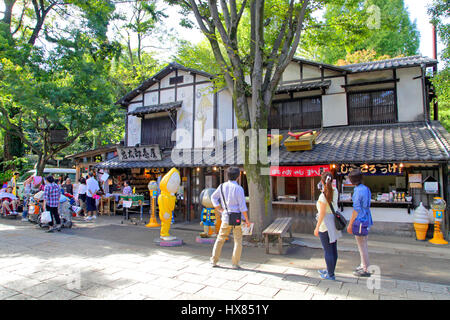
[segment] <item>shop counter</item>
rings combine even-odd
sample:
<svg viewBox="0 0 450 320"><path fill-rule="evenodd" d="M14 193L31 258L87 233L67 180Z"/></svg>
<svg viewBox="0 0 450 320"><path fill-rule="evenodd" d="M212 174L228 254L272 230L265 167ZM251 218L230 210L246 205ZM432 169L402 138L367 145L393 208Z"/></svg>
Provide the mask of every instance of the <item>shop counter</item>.
<svg viewBox="0 0 450 320"><path fill-rule="evenodd" d="M410 215L413 204L412 202L406 202L408 201L400 202L396 202L376 201L372 200L371 203L371 207L390 208L407 208L408 213ZM354 202L350 201L340 201L339 204L341 211L343 210L344 206L352 206Z"/></svg>

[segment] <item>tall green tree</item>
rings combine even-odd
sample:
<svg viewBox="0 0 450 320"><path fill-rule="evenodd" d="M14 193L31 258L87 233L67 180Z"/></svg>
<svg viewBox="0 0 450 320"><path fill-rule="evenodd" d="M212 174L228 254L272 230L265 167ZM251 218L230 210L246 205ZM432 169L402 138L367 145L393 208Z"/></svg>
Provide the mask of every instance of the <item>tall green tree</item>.
<svg viewBox="0 0 450 320"><path fill-rule="evenodd" d="M334 64L340 59L344 60L348 54L363 50L374 50L379 56L388 55L392 57L402 55L408 56L417 54L420 43L420 37L415 22L411 22L403 0L334 0L325 2L325 10L322 19L318 18L306 31L301 44L301 54L316 60L327 63Z"/></svg>
<svg viewBox="0 0 450 320"><path fill-rule="evenodd" d="M433 78L433 84L436 90L437 98L436 98L439 105L439 119L446 129L450 131L450 24L448 23L450 19L450 2L443 0L434 0L427 10L431 18L431 22L436 28L440 39L444 46L441 56L444 65L440 71Z"/></svg>
<svg viewBox="0 0 450 320"><path fill-rule="evenodd" d="M296 52L305 21L307 16L312 10L311 1L277 0L253 0L249 1L223 0L184 0L180 1L168 0L171 4L180 6L185 14L193 13L196 23L207 38L213 52L216 63L220 68L228 89L231 93L234 102L238 128L249 134L250 139L241 140L241 150L245 151L244 158L244 167L246 171L249 188L250 219L255 223L255 234L260 238L263 228L272 221L272 207L270 187L270 177L263 172L268 169L267 164L260 158L251 158L250 149L255 147L249 143L253 138L258 139L259 129L268 129L268 116L273 97L282 75ZM243 14L249 15L250 28L243 28ZM246 42L240 41L239 32L246 32L245 36ZM259 148L267 148L266 135L264 135L264 141ZM182 21L188 26L190 21ZM220 49L223 43L224 52ZM247 100L251 95L251 101Z"/></svg>
<svg viewBox="0 0 450 320"><path fill-rule="evenodd" d="M109 22L113 17L114 7L112 1L86 0L53 1L49 0L18 1L8 0L0 27L0 53L1 57L0 72L0 114L0 127L9 134L17 137L38 156L37 170L42 173L47 161L72 144L82 135L111 121L114 108L112 90L108 78L112 57L118 54L120 47L115 43L109 42L106 35ZM52 144L50 137L50 130L56 127L67 128L69 135L63 144ZM55 22L55 17L66 20L65 25ZM22 12L16 17L13 12ZM20 10L14 11L15 4Z"/></svg>

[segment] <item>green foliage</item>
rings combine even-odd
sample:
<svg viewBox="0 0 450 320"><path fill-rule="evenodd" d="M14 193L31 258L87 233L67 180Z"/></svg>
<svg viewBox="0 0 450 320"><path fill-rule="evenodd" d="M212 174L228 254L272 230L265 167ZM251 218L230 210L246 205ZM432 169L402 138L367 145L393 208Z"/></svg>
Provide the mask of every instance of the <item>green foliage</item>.
<svg viewBox="0 0 450 320"><path fill-rule="evenodd" d="M444 45L444 49L441 55L444 65L442 69L432 80L434 86L436 91L437 99L439 106L439 119L445 128L450 132L450 64L449 66L450 60L450 24L448 23L450 16L450 2L443 0L434 0L428 10L428 12L431 17L432 24L435 25L439 36Z"/></svg>
<svg viewBox="0 0 450 320"><path fill-rule="evenodd" d="M300 46L301 54L310 58L327 63L334 64L340 59L345 59L347 55L362 50L373 50L380 56L386 55L395 56L403 55L407 56L416 54L419 47L419 35L415 22L411 22L403 0L331 0L325 2L324 23L315 22L310 24Z"/></svg>

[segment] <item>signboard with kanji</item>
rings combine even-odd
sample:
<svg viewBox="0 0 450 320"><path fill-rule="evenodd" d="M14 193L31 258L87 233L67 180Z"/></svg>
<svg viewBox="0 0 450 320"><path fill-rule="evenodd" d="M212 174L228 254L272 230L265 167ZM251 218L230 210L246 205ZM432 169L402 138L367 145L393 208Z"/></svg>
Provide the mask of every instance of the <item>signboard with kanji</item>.
<svg viewBox="0 0 450 320"><path fill-rule="evenodd" d="M119 161L154 161L161 160L161 154L160 150L159 145L149 145L151 146L133 147L128 147L118 148L118 153Z"/></svg>

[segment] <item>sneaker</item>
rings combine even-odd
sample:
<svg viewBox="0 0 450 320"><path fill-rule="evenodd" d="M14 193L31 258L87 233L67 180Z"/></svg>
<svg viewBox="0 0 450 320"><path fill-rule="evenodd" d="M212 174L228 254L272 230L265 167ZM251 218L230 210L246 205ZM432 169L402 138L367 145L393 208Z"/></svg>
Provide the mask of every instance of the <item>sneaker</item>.
<svg viewBox="0 0 450 320"><path fill-rule="evenodd" d="M91 221L92 219L92 217L90 216L87 217L83 220L87 221Z"/></svg>
<svg viewBox="0 0 450 320"><path fill-rule="evenodd" d="M55 230L55 228L53 227L51 227L45 232L49 233L53 233Z"/></svg>
<svg viewBox="0 0 450 320"><path fill-rule="evenodd" d="M335 281L335 279L336 281L335 276L329 276L328 272L325 274L321 274L320 277L324 280L330 280Z"/></svg>
<svg viewBox="0 0 450 320"><path fill-rule="evenodd" d="M28 222L28 219L26 218L22 218L21 221L24 222Z"/></svg>
<svg viewBox="0 0 450 320"><path fill-rule="evenodd" d="M353 274L354 275L358 277L370 277L371 275L372 274L366 271L363 270L365 269L359 269L361 270L354 271Z"/></svg>
<svg viewBox="0 0 450 320"><path fill-rule="evenodd" d="M318 270L318 272L320 275L324 275L328 273L327 270Z"/></svg>
<svg viewBox="0 0 450 320"><path fill-rule="evenodd" d="M94 220L97 219L97 215L94 215L93 218Z"/></svg>

